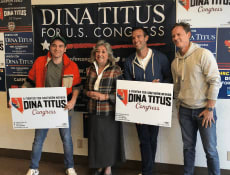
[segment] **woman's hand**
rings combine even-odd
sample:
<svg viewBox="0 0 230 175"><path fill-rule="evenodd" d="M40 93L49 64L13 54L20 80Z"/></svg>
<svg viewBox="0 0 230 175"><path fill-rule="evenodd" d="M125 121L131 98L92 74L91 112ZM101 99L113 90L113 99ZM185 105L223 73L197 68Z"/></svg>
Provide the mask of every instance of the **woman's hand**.
<svg viewBox="0 0 230 175"><path fill-rule="evenodd" d="M103 94L99 92L93 91L88 91L87 94L87 96L95 100L104 101L104 100L108 100L109 96L108 94Z"/></svg>

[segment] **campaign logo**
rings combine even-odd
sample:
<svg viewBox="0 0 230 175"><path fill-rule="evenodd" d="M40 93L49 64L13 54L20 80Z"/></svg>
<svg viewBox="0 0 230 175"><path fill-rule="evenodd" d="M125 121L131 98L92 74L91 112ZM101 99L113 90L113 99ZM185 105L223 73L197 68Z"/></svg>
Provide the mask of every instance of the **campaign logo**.
<svg viewBox="0 0 230 175"><path fill-rule="evenodd" d="M179 0L179 2L188 12L189 7L190 9L189 1L190 0Z"/></svg>
<svg viewBox="0 0 230 175"><path fill-rule="evenodd" d="M22 98L11 98L11 100L12 106L16 108L19 112L23 113L24 111L23 105Z"/></svg>
<svg viewBox="0 0 230 175"><path fill-rule="evenodd" d="M228 52L230 52L230 40L225 40L225 42L224 43L227 48L228 46Z"/></svg>
<svg viewBox="0 0 230 175"><path fill-rule="evenodd" d="M16 27L14 22L8 22L8 27L9 31L13 32L15 28Z"/></svg>
<svg viewBox="0 0 230 175"><path fill-rule="evenodd" d="M117 92L117 96L126 106L128 102L128 90L124 89L118 89Z"/></svg>

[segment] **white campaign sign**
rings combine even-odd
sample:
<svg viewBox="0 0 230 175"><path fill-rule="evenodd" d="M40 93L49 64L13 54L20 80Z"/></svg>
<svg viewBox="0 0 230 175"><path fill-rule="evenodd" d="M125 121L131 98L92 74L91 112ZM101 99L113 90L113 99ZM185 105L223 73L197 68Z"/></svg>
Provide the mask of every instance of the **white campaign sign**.
<svg viewBox="0 0 230 175"><path fill-rule="evenodd" d="M55 87L53 88L13 88L9 89L9 93L11 105L11 109L13 124L13 129L28 129L49 128L69 128L68 119L68 110L64 110L64 106L66 105L67 101L66 88L62 87Z"/></svg>
<svg viewBox="0 0 230 175"><path fill-rule="evenodd" d="M177 17L176 21L179 22L186 22L190 24L192 28L211 28L222 27L229 28L230 26L229 15L230 7L229 3L230 4L228 0L224 1L220 0L178 0L177 3ZM198 36L203 38L200 39L205 39L207 40L209 38L204 38L204 36Z"/></svg>
<svg viewBox="0 0 230 175"><path fill-rule="evenodd" d="M137 123L153 125L168 127L171 127L172 110L173 96L173 84L165 83L159 83L145 82L137 81L117 80L116 99L116 115L115 119L118 121L130 122Z"/></svg>

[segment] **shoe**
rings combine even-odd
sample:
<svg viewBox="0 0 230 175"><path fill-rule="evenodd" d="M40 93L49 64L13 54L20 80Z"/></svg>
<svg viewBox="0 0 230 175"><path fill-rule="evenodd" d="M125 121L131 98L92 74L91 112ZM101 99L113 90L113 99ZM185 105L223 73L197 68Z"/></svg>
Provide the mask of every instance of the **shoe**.
<svg viewBox="0 0 230 175"><path fill-rule="evenodd" d="M110 174L103 173L105 174L103 175L112 175L112 169L110 173Z"/></svg>
<svg viewBox="0 0 230 175"><path fill-rule="evenodd" d="M103 174L106 175L112 175L112 171L110 174Z"/></svg>
<svg viewBox="0 0 230 175"><path fill-rule="evenodd" d="M99 169L98 169L92 174L95 175L104 175L104 170L103 168L100 172Z"/></svg>
<svg viewBox="0 0 230 175"><path fill-rule="evenodd" d="M37 169L29 169L26 175L39 175L39 170Z"/></svg>
<svg viewBox="0 0 230 175"><path fill-rule="evenodd" d="M77 175L77 174L74 168L69 168L66 170L66 174L69 175Z"/></svg>

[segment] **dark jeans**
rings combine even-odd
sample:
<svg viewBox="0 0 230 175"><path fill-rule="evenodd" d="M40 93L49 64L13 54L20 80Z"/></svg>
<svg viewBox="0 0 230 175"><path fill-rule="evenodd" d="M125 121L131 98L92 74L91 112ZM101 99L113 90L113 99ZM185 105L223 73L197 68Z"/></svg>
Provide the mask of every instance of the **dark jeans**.
<svg viewBox="0 0 230 175"><path fill-rule="evenodd" d="M207 127L209 128L202 127L202 117L198 117L200 113L204 110L204 108L196 109L189 109L184 107L180 107L179 112L179 120L181 128L182 133L184 158L184 175L194 175L195 150L197 138L197 131L199 130L204 150L206 155L207 161L208 171L208 175L220 175L219 158L216 146L217 146L216 129L216 123L212 123L212 127ZM217 120L215 109L213 113L214 118L215 122Z"/></svg>
<svg viewBox="0 0 230 175"><path fill-rule="evenodd" d="M64 160L65 168L72 168L74 167L73 152L73 146L71 134L71 117L69 117L69 128L59 128L59 132L63 143L64 153ZM33 169L38 169L39 165L39 162L41 157L43 144L46 137L49 129L36 129L35 132L35 136L32 149L31 160L30 168Z"/></svg>
<svg viewBox="0 0 230 175"><path fill-rule="evenodd" d="M152 175L153 171L153 167L155 162L155 158L157 146L157 138L159 130L159 126L148 125L142 124L137 124L136 126L139 139L140 143L141 156L142 160L142 175Z"/></svg>

